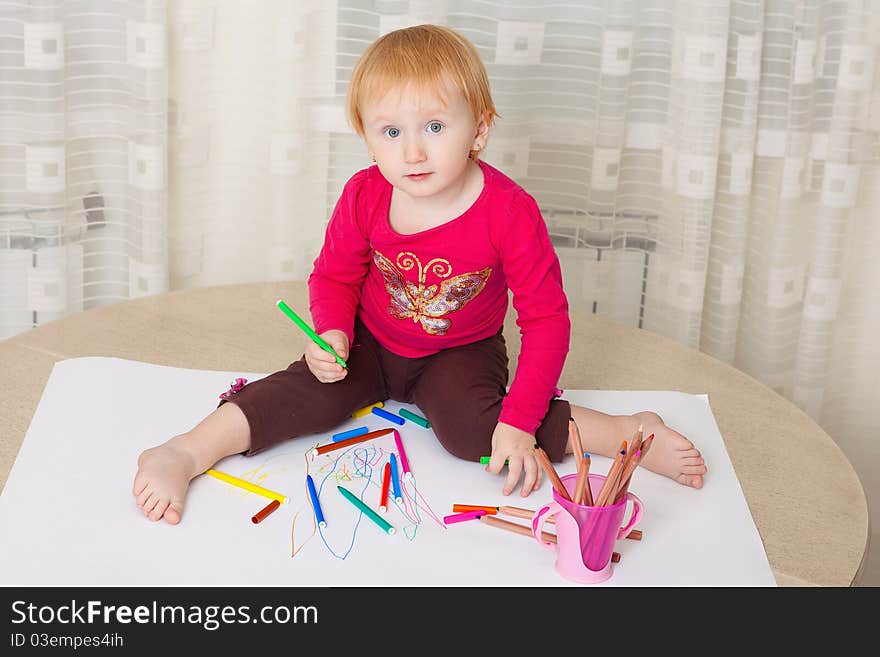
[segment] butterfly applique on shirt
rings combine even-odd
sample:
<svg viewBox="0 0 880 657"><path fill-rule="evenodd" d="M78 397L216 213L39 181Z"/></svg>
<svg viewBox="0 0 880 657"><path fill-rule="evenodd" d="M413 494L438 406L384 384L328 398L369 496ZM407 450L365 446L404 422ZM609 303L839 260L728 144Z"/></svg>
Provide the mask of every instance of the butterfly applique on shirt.
<svg viewBox="0 0 880 657"><path fill-rule="evenodd" d="M462 274L449 278L452 268L448 260L439 258L432 259L423 267L419 258L411 252L400 252L396 259L396 265L378 251L374 251L373 260L383 277L386 289L390 296L389 313L397 319L411 318L414 323L419 323L426 332L432 335L445 335L451 324L451 320L443 318L448 314L460 309L481 292L492 272L490 267L479 271ZM418 267L418 285L404 278L402 271L408 271ZM443 281L439 284L424 285L429 271Z"/></svg>

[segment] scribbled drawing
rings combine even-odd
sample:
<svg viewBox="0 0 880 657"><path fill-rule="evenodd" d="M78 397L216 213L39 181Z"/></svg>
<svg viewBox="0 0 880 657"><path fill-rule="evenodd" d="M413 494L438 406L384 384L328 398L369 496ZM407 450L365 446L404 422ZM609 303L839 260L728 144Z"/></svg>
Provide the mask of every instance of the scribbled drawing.
<svg viewBox="0 0 880 657"><path fill-rule="evenodd" d="M290 542L290 556L295 559L311 544L319 545L332 558L345 560L355 548L362 522L371 523L362 513L358 513L353 524L341 530L339 524L321 529L316 521L305 479L307 473L312 475L320 500L337 494L336 485L343 485L366 501L379 494L381 487L381 471L391 452L377 442L352 445L344 450L329 452L316 458L312 456L314 446L310 445L304 451L284 450L262 460L252 468L242 473L240 477L267 487L289 488L290 479L302 479L301 494L289 496L294 508L291 515ZM401 479L402 502L389 498L387 519L410 542L415 541L424 522L432 522L442 529L446 529L441 517L433 511L428 501L419 491L416 477ZM304 464L304 472L292 464L301 457ZM245 490L243 495L253 495Z"/></svg>

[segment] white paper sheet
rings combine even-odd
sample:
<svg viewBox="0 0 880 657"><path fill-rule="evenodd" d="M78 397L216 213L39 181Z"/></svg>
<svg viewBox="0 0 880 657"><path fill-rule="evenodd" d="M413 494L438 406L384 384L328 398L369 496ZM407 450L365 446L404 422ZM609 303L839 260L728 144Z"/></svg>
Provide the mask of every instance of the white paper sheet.
<svg viewBox="0 0 880 657"><path fill-rule="evenodd" d="M131 490L139 452L191 427L216 407L217 397L237 375L253 381L263 374L189 370L111 358L79 358L56 363L0 499L0 585L221 585L582 586L562 578L554 569L555 554L534 540L473 521L443 527L442 516L451 514L453 503L520 506L536 509L551 500L551 487L545 476L541 489L527 498L501 495L504 478L487 474L482 465L454 458L439 445L432 431L408 422L400 430L415 481L401 480L406 498L385 516L398 530L394 537L385 534L338 493L336 483L347 486L377 508L382 466L395 446L391 435L321 456L308 467L318 487L328 527L317 532L305 484L306 456L316 444L330 442L331 434L366 424L371 430L393 425L374 415L347 422L327 434L297 438L253 457L231 456L214 467L290 496L288 502L256 526L250 517L270 501L207 476L196 477L190 488L181 525L149 522L135 505ZM642 468L636 469L630 488L645 504L642 541L618 540L615 549L623 555L611 578L596 586L775 586L775 579L705 395L660 391L565 391L565 399L614 414L652 409L699 446L710 469L702 490L693 490ZM606 473L611 460L594 455L591 472ZM572 455L556 468L562 475L576 471ZM402 406L389 400L385 407L392 412Z"/></svg>

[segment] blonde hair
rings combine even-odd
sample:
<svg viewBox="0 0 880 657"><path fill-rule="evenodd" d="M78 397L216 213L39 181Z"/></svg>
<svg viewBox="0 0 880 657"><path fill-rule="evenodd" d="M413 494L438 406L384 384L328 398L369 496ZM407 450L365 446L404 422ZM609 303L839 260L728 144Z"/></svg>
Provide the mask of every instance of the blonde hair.
<svg viewBox="0 0 880 657"><path fill-rule="evenodd" d="M361 56L352 73L346 100L346 111L349 122L360 137L365 136L361 108L363 103L382 96L392 88L407 83L434 91L443 99L443 92L448 89L450 83L461 92L470 106L477 121L485 121L489 127L498 115L491 97L488 79L485 68L474 45L451 29L442 26L425 24L392 31L372 43Z"/></svg>

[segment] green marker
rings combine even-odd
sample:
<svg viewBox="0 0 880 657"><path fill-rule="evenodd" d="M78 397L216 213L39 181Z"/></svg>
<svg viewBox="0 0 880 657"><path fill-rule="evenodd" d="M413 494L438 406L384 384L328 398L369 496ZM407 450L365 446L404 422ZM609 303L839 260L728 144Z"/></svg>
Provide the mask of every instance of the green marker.
<svg viewBox="0 0 880 657"><path fill-rule="evenodd" d="M361 500L348 490L340 485L337 486L340 493L372 520L389 535L394 535L396 532L395 528L381 517Z"/></svg>
<svg viewBox="0 0 880 657"><path fill-rule="evenodd" d="M328 343L318 336L316 332L305 322L282 300L278 300L276 304L282 312L283 312L313 341L322 349L334 356L338 364L347 369L347 364L335 351Z"/></svg>
<svg viewBox="0 0 880 657"><path fill-rule="evenodd" d="M425 428L430 428L430 424L427 419L426 419L403 408L398 410L399 415Z"/></svg>
<svg viewBox="0 0 880 657"><path fill-rule="evenodd" d="M488 465L490 461L491 456L481 456L480 459L480 463L484 465ZM505 460L504 464L507 465L509 464L509 460Z"/></svg>

